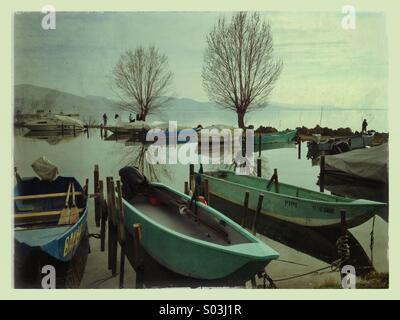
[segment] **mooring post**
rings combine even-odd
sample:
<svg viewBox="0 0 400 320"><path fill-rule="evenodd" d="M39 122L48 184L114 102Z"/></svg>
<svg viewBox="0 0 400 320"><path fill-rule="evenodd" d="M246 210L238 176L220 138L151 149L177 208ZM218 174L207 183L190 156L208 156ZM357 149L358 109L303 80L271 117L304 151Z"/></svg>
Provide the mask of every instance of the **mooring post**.
<svg viewBox="0 0 400 320"><path fill-rule="evenodd" d="M276 168L274 170L274 176L275 188L275 192L278 193L279 193L279 185L278 172Z"/></svg>
<svg viewBox="0 0 400 320"><path fill-rule="evenodd" d="M140 288L143 287L143 277L144 267L142 264L142 259L140 254L141 236L141 224L137 223L133 225L134 237L134 258L135 262L136 282L136 288Z"/></svg>
<svg viewBox="0 0 400 320"><path fill-rule="evenodd" d="M101 124L100 127L100 131L101 139L103 139L103 124Z"/></svg>
<svg viewBox="0 0 400 320"><path fill-rule="evenodd" d="M184 193L187 195L189 195L189 185L188 181L185 181L184 184Z"/></svg>
<svg viewBox="0 0 400 320"><path fill-rule="evenodd" d="M73 126L73 135L76 136L76 134L75 123Z"/></svg>
<svg viewBox="0 0 400 320"><path fill-rule="evenodd" d="M190 164L189 167L189 186L190 190L193 190L194 185L193 185L194 169L194 164Z"/></svg>
<svg viewBox="0 0 400 320"><path fill-rule="evenodd" d="M99 180L99 203L101 219L100 228L100 240L101 244L100 248L101 252L105 252L105 239L106 227L107 213L107 209L104 202L104 193L103 195L104 189L103 180Z"/></svg>
<svg viewBox="0 0 400 320"><path fill-rule="evenodd" d="M245 227L246 223L246 219L248 211L249 194L248 190L247 192L246 190L245 194L243 208L243 213L241 222L241 226L244 227Z"/></svg>
<svg viewBox="0 0 400 320"><path fill-rule="evenodd" d="M94 190L95 198L94 196L95 215L95 221L96 227L99 227L100 225L100 217L101 219L100 212L100 207L99 209L100 202L98 196L97 196L99 192L99 166L96 164L94 168Z"/></svg>
<svg viewBox="0 0 400 320"><path fill-rule="evenodd" d="M61 131L63 137L64 134L64 125L62 122L61 127Z"/></svg>
<svg viewBox="0 0 400 320"><path fill-rule="evenodd" d="M108 244L107 242L108 248L107 252L108 254L108 269L111 269L111 262L112 244L111 246L112 240L112 230L111 213L110 194L110 181L111 177L107 177L106 179L107 199L107 203L108 221Z"/></svg>
<svg viewBox="0 0 400 320"><path fill-rule="evenodd" d="M261 149L262 141L262 136L260 131L258 138L259 153L259 157L261 157L261 153L262 147Z"/></svg>
<svg viewBox="0 0 400 320"><path fill-rule="evenodd" d="M298 142L298 159L301 159L301 150L302 140L300 136L299 136L297 140Z"/></svg>
<svg viewBox="0 0 400 320"><path fill-rule="evenodd" d="M86 133L88 139L89 137L89 126L86 126Z"/></svg>
<svg viewBox="0 0 400 320"><path fill-rule="evenodd" d="M114 237L113 235L112 248L113 246L112 253L111 268L112 272L112 276L116 276L117 272L117 262L118 240L118 227L117 214L116 205L115 190L115 186L113 178L111 178L111 184L112 214L112 222L113 226L112 226Z"/></svg>
<svg viewBox="0 0 400 320"><path fill-rule="evenodd" d="M120 289L124 288L124 276L125 258L125 244L123 243L121 243L120 260L120 268L119 283L119 287Z"/></svg>
<svg viewBox="0 0 400 320"><path fill-rule="evenodd" d="M260 177L262 176L262 160L263 159L259 158L257 160L257 176Z"/></svg>
<svg viewBox="0 0 400 320"><path fill-rule="evenodd" d="M203 192L205 200L209 206L209 186L207 178L206 180L204 180L203 188Z"/></svg>
<svg viewBox="0 0 400 320"><path fill-rule="evenodd" d="M325 155L323 151L320 157L320 171L319 180L320 188L320 192L324 192L325 174Z"/></svg>
<svg viewBox="0 0 400 320"><path fill-rule="evenodd" d="M258 200L257 207L254 216L252 226L252 232L255 236L256 232L256 224L258 215L259 215L262 208L263 201L264 195L262 194L260 194Z"/></svg>
<svg viewBox="0 0 400 320"><path fill-rule="evenodd" d="M346 210L342 209L340 210L341 220L341 229L342 235L346 235L347 231L346 214Z"/></svg>

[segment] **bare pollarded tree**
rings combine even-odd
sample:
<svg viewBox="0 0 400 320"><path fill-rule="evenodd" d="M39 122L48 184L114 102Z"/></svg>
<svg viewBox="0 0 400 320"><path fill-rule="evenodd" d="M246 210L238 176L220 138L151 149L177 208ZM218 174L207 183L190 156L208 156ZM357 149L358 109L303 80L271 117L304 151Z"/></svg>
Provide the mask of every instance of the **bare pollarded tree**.
<svg viewBox="0 0 400 320"><path fill-rule="evenodd" d="M141 120L146 120L147 115L153 113L161 107L165 105L171 99L168 95L170 87L172 83L173 74L168 70L168 59L166 55L161 53L153 46L147 48L139 47L134 50L128 50L120 56L119 60L114 68L113 73L115 83L120 92L121 105L124 109L138 114Z"/></svg>
<svg viewBox="0 0 400 320"><path fill-rule="evenodd" d="M221 17L207 36L207 46L205 54L202 74L204 87L210 100L224 108L232 110L237 113L239 128L245 128L244 117L247 112L267 106L268 98L282 70L282 62L273 58L273 42L269 24L261 18L258 13L249 14L243 11L234 15L229 23Z"/></svg>

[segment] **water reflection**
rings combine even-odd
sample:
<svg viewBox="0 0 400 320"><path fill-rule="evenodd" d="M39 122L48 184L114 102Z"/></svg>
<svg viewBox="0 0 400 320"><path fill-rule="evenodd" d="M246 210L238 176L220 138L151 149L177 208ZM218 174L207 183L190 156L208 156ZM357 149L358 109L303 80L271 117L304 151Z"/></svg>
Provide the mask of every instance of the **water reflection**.
<svg viewBox="0 0 400 320"><path fill-rule="evenodd" d="M43 131L45 132L37 131L30 131L25 134L24 133L24 137L37 140L42 140L47 142L48 144L53 145L70 142L71 141L75 139L80 135L83 133L81 132L76 132L76 134L70 133L66 134L66 133L62 134L61 132L57 132Z"/></svg>

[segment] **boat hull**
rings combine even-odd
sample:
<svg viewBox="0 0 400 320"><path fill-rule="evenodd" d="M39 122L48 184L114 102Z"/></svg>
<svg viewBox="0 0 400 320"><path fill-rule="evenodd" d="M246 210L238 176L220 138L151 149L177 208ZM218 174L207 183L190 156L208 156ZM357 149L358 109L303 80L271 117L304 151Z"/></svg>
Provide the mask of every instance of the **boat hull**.
<svg viewBox="0 0 400 320"><path fill-rule="evenodd" d="M292 141L295 137L298 131L294 130L290 130L288 131L279 132L273 133L267 133L261 134L261 142L262 144L275 143L287 143ZM256 144L260 144L260 137L257 133L254 138L254 143Z"/></svg>
<svg viewBox="0 0 400 320"><path fill-rule="evenodd" d="M87 208L86 208L77 223L71 226L63 226L51 228L41 228L33 229L15 230L15 239L17 243L22 244L26 247L32 250L38 250L44 252L58 261L66 262L71 260L74 256L86 229L87 229Z"/></svg>
<svg viewBox="0 0 400 320"><path fill-rule="evenodd" d="M240 228L254 243L244 243L227 246L220 245L210 242L200 240L180 233L165 227L157 222L148 217L134 207L127 201L123 199L124 211L124 223L129 233L133 236L134 232L133 224L139 223L142 229L141 234L141 243L143 247L150 256L159 263L168 269L178 274L197 279L212 280L224 278L234 273L245 265L249 266L247 270L249 276L261 272L270 261L277 258L280 255L272 249L268 247L268 253L264 250L267 246L254 237L231 220L220 213L200 203L198 205L207 210L212 211L215 215L236 228ZM189 200L190 198L184 194L178 193L183 198Z"/></svg>
<svg viewBox="0 0 400 320"><path fill-rule="evenodd" d="M341 210L346 210L346 222L348 227L351 228L361 224L368 220L378 212L386 204L365 200L356 200L352 202L338 202L318 201L299 198L302 192L308 192L304 189L299 189L300 193L298 197L290 196L273 192L269 192L264 189L251 187L239 183L227 181L205 174L202 179L208 180L208 187L210 195L215 196L236 205L242 205L245 194L248 191L250 195L249 202L249 209L256 210L259 195L264 194L264 200L262 205L261 214L277 219L299 225L309 227L339 227L341 223ZM257 177L241 176L241 179L256 179L260 183L266 186L268 181ZM240 215L243 213L239 212L236 214Z"/></svg>

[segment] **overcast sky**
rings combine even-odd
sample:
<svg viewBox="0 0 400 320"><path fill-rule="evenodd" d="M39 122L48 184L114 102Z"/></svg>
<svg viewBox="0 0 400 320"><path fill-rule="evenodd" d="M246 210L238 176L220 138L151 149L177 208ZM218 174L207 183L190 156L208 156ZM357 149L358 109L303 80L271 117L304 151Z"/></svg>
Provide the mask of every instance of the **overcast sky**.
<svg viewBox="0 0 400 320"><path fill-rule="evenodd" d="M111 71L120 56L125 50L141 45L155 45L168 56L170 67L174 74L174 94L179 97L185 97L203 101L209 100L202 87L201 73L206 36L220 15L229 17L230 13L206 13L56 13L56 30L42 30L41 25L42 13L20 13L15 15L14 61L15 62L15 84L32 84L56 89L80 95L94 95L117 98L112 89ZM270 100L275 102L305 105L322 105L354 107L387 107L387 82L388 70L385 19L384 14L357 14L357 30L343 30L341 25L342 13L261 13L271 25L275 48L275 55L283 61L284 68Z"/></svg>

